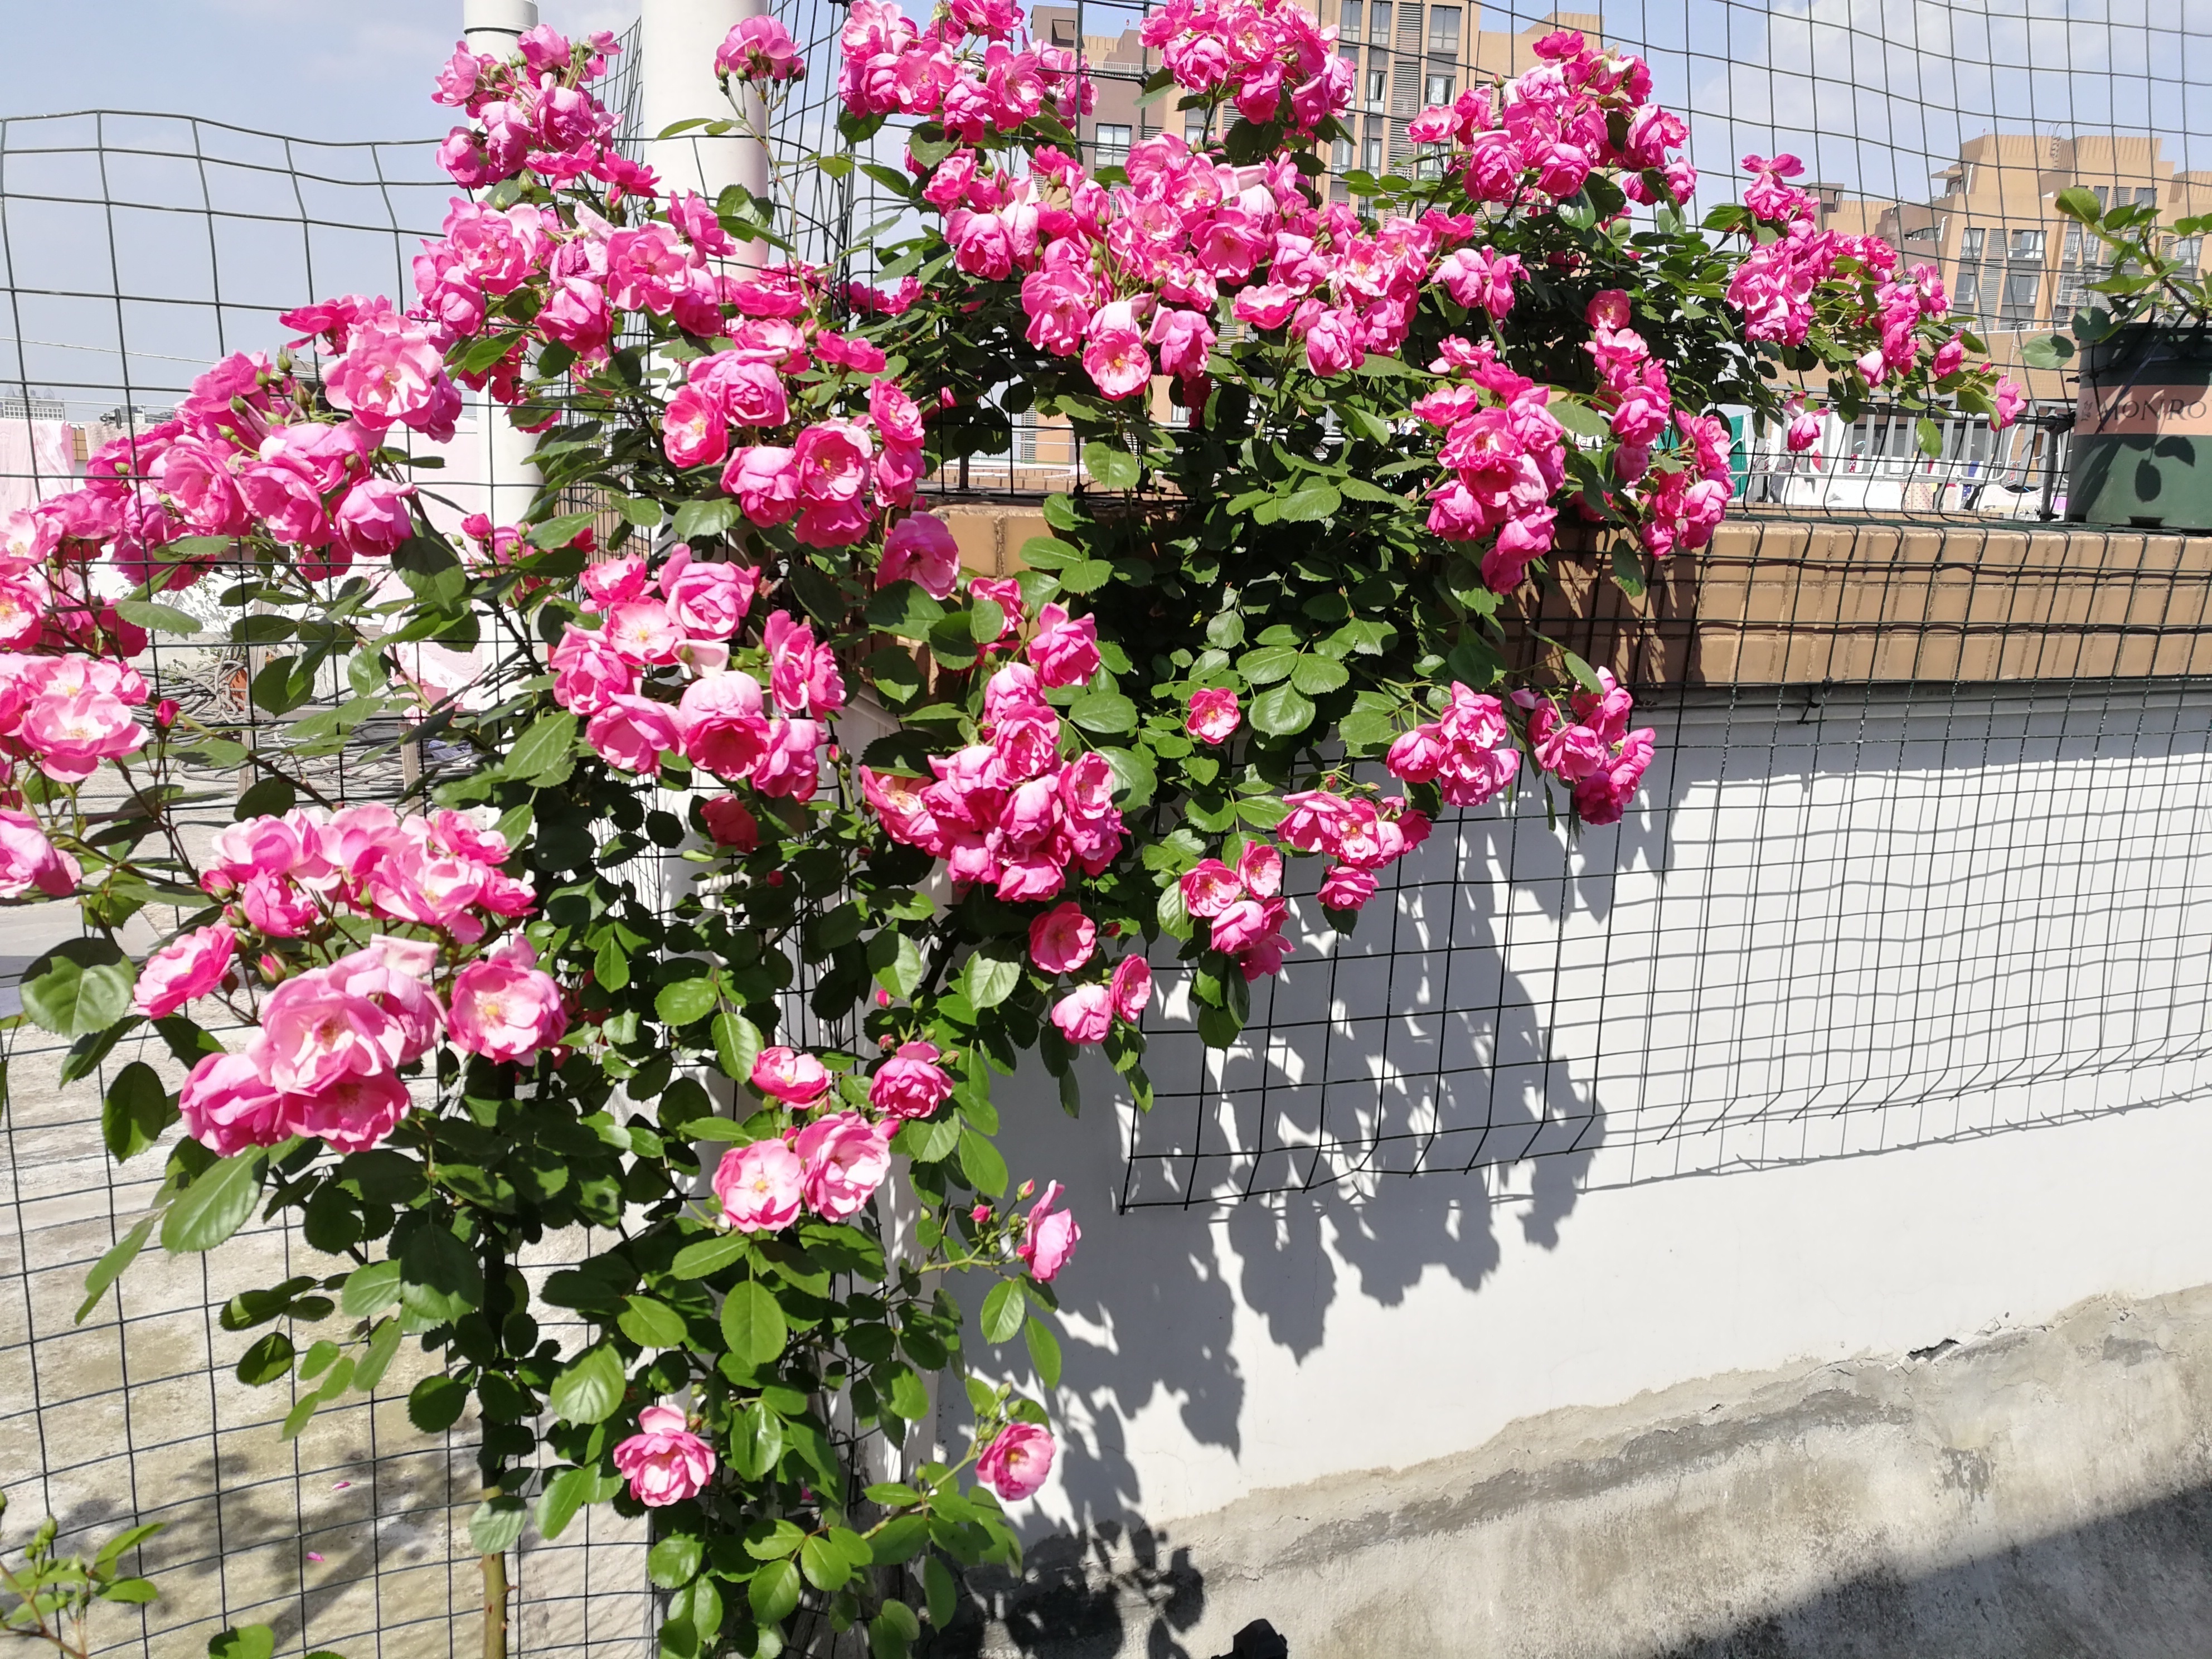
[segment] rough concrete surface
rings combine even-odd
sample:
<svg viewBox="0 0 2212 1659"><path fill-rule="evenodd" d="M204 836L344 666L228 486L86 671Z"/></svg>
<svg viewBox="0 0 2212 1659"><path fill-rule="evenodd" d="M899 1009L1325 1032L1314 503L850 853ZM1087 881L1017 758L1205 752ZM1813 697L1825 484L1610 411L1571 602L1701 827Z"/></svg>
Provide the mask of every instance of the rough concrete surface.
<svg viewBox="0 0 2212 1659"><path fill-rule="evenodd" d="M2095 1298L2039 1327L1945 1334L1917 1352L1698 1380L1602 1410L1563 1409L1521 1421L1476 1451L1401 1470L1362 1473L1277 1491L1138 1535L1050 1542L1032 1551L1027 1582L990 1595L991 1611L939 1650L1069 1659L1228 1654L1236 1632L1264 1617L1287 1638L1292 1659L1416 1655L1439 1659L2047 1659L2207 1654L2212 1641L2212 1285L2149 1299Z"/></svg>

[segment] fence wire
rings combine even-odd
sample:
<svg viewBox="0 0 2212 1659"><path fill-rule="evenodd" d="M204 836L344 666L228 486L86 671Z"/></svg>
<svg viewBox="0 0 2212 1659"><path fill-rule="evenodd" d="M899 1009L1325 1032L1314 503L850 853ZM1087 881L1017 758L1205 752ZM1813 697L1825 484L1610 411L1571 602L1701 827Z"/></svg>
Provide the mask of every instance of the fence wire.
<svg viewBox="0 0 2212 1659"><path fill-rule="evenodd" d="M1156 1109L1131 1126L1126 1203L1187 1205L1569 1157L1597 1185L1868 1152L2202 1097L2206 969L2205 764L2212 674L2201 550L2045 581L2051 544L2002 526L2063 513L2066 380L2028 374L2039 418L2007 435L1958 419L1929 459L1886 411L1824 433L1816 465L1740 430L1737 477L1752 539L1718 549L1686 601L1635 616L1547 616L1547 632L1621 668L1660 726L1660 756L1627 825L1567 842L1532 795L1444 823L1329 956L1310 945L1256 1006L1253 1042L1217 1061L1160 1038ZM163 1599L103 1615L99 1650L190 1653L226 1624L270 1620L285 1646L413 1659L473 1647L476 1581L464 1528L477 1497L467 1433L424 1437L404 1420L405 1374L320 1411L295 1441L275 1434L298 1389L248 1390L230 1372L252 1334L222 1328L228 1297L288 1273L328 1271L286 1228L261 1228L211 1261L149 1253L80 1328L83 1273L150 1200L161 1152L113 1168L100 1142L99 1097L125 1062L172 1063L131 1042L65 1086L63 1046L21 1027L4 1035L8 1098L0 1147L0 1486L9 1490L9 1543L51 1507L75 1536L134 1517L173 1523L143 1554ZM1690 115L1704 207L1735 196L1744 153L1801 155L1832 228L1876 231L1941 268L1954 300L2015 371L2021 339L2068 318L2100 270L2048 200L2074 184L2179 216L2212 209L2212 0L2014 8L1892 0L1624 0L1599 15L1321 0L1359 87L1334 171L1419 171L1404 125L1425 102L1532 64L1534 39L1568 23L1648 58L1658 100ZM412 293L407 264L452 194L426 143L324 144L189 118L111 112L0 119L0 514L70 487L100 443L159 420L208 362L281 343L276 313L315 295ZM516 1560L516 1651L648 1652L653 1616L638 1533L600 1516ZM1148 6L1082 0L1035 12L1039 39L1082 52L1098 94L1077 136L1093 166L1189 114L1136 94L1158 63L1134 39ZM865 175L784 165L807 257L867 281L899 222ZM1080 481L1064 429L1010 417L1003 447L932 482L947 498L1032 496ZM264 660L205 641L155 644L159 686L258 744L283 739L241 692ZM776 134L787 162L832 144L840 4L779 0L811 65ZM0 911L0 1010L27 963L76 927L66 905ZM403 779L386 732L325 763L336 797L389 799ZM641 64L633 28L606 96L638 142ZM1927 573L1881 520L1954 520ZM201 836L228 820L237 778L210 777ZM586 1252L574 1237L548 1241L538 1272ZM867 145L868 159L902 161L896 124Z"/></svg>

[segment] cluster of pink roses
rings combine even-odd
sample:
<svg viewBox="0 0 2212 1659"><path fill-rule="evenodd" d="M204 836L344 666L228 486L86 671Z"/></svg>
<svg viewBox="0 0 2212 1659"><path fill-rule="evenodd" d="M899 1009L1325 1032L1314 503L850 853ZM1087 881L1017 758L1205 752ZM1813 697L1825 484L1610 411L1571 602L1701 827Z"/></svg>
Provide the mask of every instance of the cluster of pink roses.
<svg viewBox="0 0 2212 1659"><path fill-rule="evenodd" d="M1210 923L1209 945L1237 962L1248 981L1276 973L1292 946L1280 929L1289 913L1288 899L1282 895L1284 860L1278 848L1255 841L1247 846L1234 869L1218 859L1206 859L1183 873L1178 882L1185 911Z"/></svg>
<svg viewBox="0 0 2212 1659"><path fill-rule="evenodd" d="M1452 145L1449 167L1463 174L1467 192L1477 201L1504 204L1521 201L1532 191L1559 202L1574 197L1594 171L1619 171L1624 192L1638 203L1688 202L1698 176L1686 159L1673 154L1687 142L1687 127L1680 117L1649 103L1651 74L1643 60L1592 45L1577 30L1560 29L1539 40L1532 49L1540 63L1502 88L1472 87L1449 107L1433 106L1415 118L1407 130L1414 143Z"/></svg>
<svg viewBox="0 0 2212 1659"><path fill-rule="evenodd" d="M1406 782L1436 783L1445 803L1461 806L1481 805L1503 791L1516 776L1521 757L1501 701L1454 681L1448 707L1437 721L1421 725L1400 735L1389 749L1385 763L1392 774Z"/></svg>
<svg viewBox="0 0 2212 1659"><path fill-rule="evenodd" d="M824 1115L781 1137L762 1139L724 1153L711 1182L726 1224L743 1232L775 1231L793 1224L805 1210L833 1222L843 1222L860 1213L890 1171L890 1145L896 1122L871 1122L857 1111L841 1111Z"/></svg>
<svg viewBox="0 0 2212 1659"><path fill-rule="evenodd" d="M843 57L837 91L846 110L858 115L898 114L939 120L947 131L975 142L991 131L1013 131L1048 107L1066 125L1095 107L1096 91L1074 51L1052 46L1017 47L1011 43L1024 19L1016 0L954 0L919 29L892 0L854 0L840 36Z"/></svg>
<svg viewBox="0 0 2212 1659"><path fill-rule="evenodd" d="M1150 1002L1153 982L1150 965L1140 951L1123 957L1107 978L1076 986L1056 1002L1049 1016L1063 1036L1074 1044L1089 1045L1103 1042L1116 1018L1132 1027L1139 1024ZM1031 959L1042 972L1055 975L1079 974L1094 959L1099 934L1097 923L1073 902L1065 902L1032 919L1028 933Z"/></svg>
<svg viewBox="0 0 2212 1659"><path fill-rule="evenodd" d="M148 738L134 711L147 702L150 693L142 676L129 664L84 655L37 655L0 651L0 752L33 761L47 777L67 785L83 782L106 762L125 759L143 748Z"/></svg>
<svg viewBox="0 0 2212 1659"><path fill-rule="evenodd" d="M1401 798L1371 799L1317 790L1285 796L1288 813L1274 831L1283 844L1304 852L1325 854L1333 860L1317 893L1326 908L1356 913L1376 890L1376 872L1420 846L1429 836L1431 823Z"/></svg>
<svg viewBox="0 0 2212 1659"><path fill-rule="evenodd" d="M1484 581L1495 592L1510 592L1525 580L1528 565L1553 545L1557 512L1550 501L1565 479L1565 434L1547 406L1550 390L1499 363L1489 340L1472 344L1456 336L1446 338L1437 367L1465 376L1414 401L1412 412L1445 434L1439 457L1452 476L1431 492L1428 526L1447 541L1469 541L1495 536L1481 562Z"/></svg>
<svg viewBox="0 0 2212 1659"><path fill-rule="evenodd" d="M984 740L930 762L936 781L859 769L865 796L891 839L943 859L956 885L988 884L1000 898L1017 902L1051 899L1061 891L1071 866L1093 876L1102 873L1121 848L1125 825L1112 803L1115 779L1104 756L1089 750L1070 761L1060 754L1060 720L1042 695L1043 688L1084 684L1100 666L1094 618L1071 619L1062 606L1048 603L1026 647L1028 663L1010 662L995 672L985 688Z"/></svg>
<svg viewBox="0 0 2212 1659"><path fill-rule="evenodd" d="M1537 766L1572 787L1575 810L1584 823L1599 825L1618 823L1652 758L1656 735L1650 728L1628 729L1634 700L1607 669L1595 670L1600 689L1596 693L1577 690L1569 695L1565 714L1555 699L1523 690L1514 692L1515 702L1527 712L1528 735Z"/></svg>
<svg viewBox="0 0 2212 1659"><path fill-rule="evenodd" d="M319 1137L337 1152L364 1151L386 1139L412 1104L401 1068L422 1058L447 1031L458 1048L501 1060L522 1059L557 1041L567 1026L559 987L535 965L532 947L519 938L461 969L451 982L449 1010L431 987L438 946L417 940L380 937L368 946L283 981L264 1000L245 1050L209 1054L194 1066L179 1102L188 1133L223 1156L302 1135ZM138 988L141 1011L179 1006L228 975L234 935L219 924L179 942L148 963Z"/></svg>
<svg viewBox="0 0 2212 1659"><path fill-rule="evenodd" d="M228 902L230 923L274 939L306 938L343 913L433 928L464 946L481 942L494 920L511 921L530 914L536 902L533 888L501 868L512 851L485 808L402 817L388 805L369 804L338 809L334 814L307 807L231 824L216 836L200 884L210 896Z"/></svg>
<svg viewBox="0 0 2212 1659"><path fill-rule="evenodd" d="M1309 133L1350 105L1357 68L1336 51L1337 30L1319 28L1315 15L1291 0L1171 0L1147 15L1139 33L1144 46L1160 52L1163 64L1182 88L1200 94L1226 94L1240 115L1255 125L1279 122L1295 131Z"/></svg>
<svg viewBox="0 0 2212 1659"><path fill-rule="evenodd" d="M53 898L72 894L82 877L82 869L72 856L54 847L35 819L27 813L11 809L0 809L0 900L23 897L34 890Z"/></svg>
<svg viewBox="0 0 2212 1659"><path fill-rule="evenodd" d="M479 189L514 176L527 167L548 178L568 179L588 172L610 185L625 185L628 164L605 143L617 125L611 115L583 87L605 74L608 58L621 49L611 34L602 31L576 44L547 24L525 30L517 40L518 56L504 59L471 53L462 42L438 76L433 96L437 103L460 109L479 126L455 126L437 151L440 165L463 189Z"/></svg>
<svg viewBox="0 0 2212 1659"><path fill-rule="evenodd" d="M884 513L911 505L925 470L923 417L919 408L891 380L878 376L868 382L864 412L813 422L799 430L790 444L754 444L730 453L721 478L723 490L738 499L750 521L764 528L793 521L793 534L803 544L826 548L848 545L865 538ZM687 417L702 423L703 457L715 453L714 425L722 419L750 420L734 392L698 377L696 364L690 391L700 389L703 406L692 413L671 404L671 423ZM868 374L884 367L880 349L822 330L811 342L817 358ZM739 355L734 350L703 361L712 364ZM671 458L685 464L672 447Z"/></svg>

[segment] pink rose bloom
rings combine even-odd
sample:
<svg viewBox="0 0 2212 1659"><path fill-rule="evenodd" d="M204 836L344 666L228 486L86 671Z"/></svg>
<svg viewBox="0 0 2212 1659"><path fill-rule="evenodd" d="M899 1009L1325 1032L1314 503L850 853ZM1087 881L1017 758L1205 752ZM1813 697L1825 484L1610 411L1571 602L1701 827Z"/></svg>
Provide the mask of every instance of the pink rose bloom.
<svg viewBox="0 0 2212 1659"><path fill-rule="evenodd" d="M1962 340L1953 338L1939 347L1931 362L1931 374L1939 380L1957 372L1964 362L1965 347Z"/></svg>
<svg viewBox="0 0 2212 1659"><path fill-rule="evenodd" d="M1066 902L1031 921L1029 931L1030 955L1037 966L1045 972L1052 974L1073 973L1082 968L1094 955L1097 929L1095 923L1073 902Z"/></svg>
<svg viewBox="0 0 2212 1659"><path fill-rule="evenodd" d="M1599 825L1618 823L1655 753L1655 732L1647 728L1629 732L1617 757L1577 785L1573 793L1575 809L1584 823Z"/></svg>
<svg viewBox="0 0 2212 1659"><path fill-rule="evenodd" d="M797 1135L793 1148L805 1166L804 1193L807 1205L827 1220L844 1221L859 1213L889 1172L890 1125L871 1125L857 1113L848 1111L830 1114L808 1126Z"/></svg>
<svg viewBox="0 0 2212 1659"><path fill-rule="evenodd" d="M1005 1501L1018 1501L1032 1496L1048 1477L1056 1449L1052 1436L1044 1429L1028 1423L1016 1422L1008 1424L994 1439L977 1462L977 1474Z"/></svg>
<svg viewBox="0 0 2212 1659"><path fill-rule="evenodd" d="M450 439L460 401L446 374L442 356L428 327L388 310L361 317L352 326L346 352L328 369L324 389L333 404L352 413L363 429L378 434L397 422L423 432L438 442Z"/></svg>
<svg viewBox="0 0 2212 1659"><path fill-rule="evenodd" d="M734 795L724 794L703 802L701 811L708 832L717 845L750 854L757 848L759 837L757 823L750 812Z"/></svg>
<svg viewBox="0 0 2212 1659"><path fill-rule="evenodd" d="M759 581L759 570L754 567L698 560L680 548L658 577L672 620L693 639L726 640L734 635L748 612Z"/></svg>
<svg viewBox="0 0 2212 1659"><path fill-rule="evenodd" d="M802 78L806 71L804 59L783 24L769 15L747 16L732 29L715 54L714 65L717 75L753 81Z"/></svg>
<svg viewBox="0 0 2212 1659"><path fill-rule="evenodd" d="M877 572L876 585L880 587L900 580L911 580L937 599L948 599L953 591L958 572L958 550L951 529L945 520L930 512L914 513L893 526L886 538L884 556Z"/></svg>
<svg viewBox="0 0 2212 1659"><path fill-rule="evenodd" d="M751 1085L763 1093L795 1107L805 1108L817 1103L830 1086L830 1074L818 1058L787 1046L780 1045L763 1048L757 1056L750 1074Z"/></svg>
<svg viewBox="0 0 2212 1659"><path fill-rule="evenodd" d="M776 1231L790 1224L800 1213L804 1170L799 1157L781 1139L770 1139L730 1149L722 1155L711 1182L727 1224L743 1232Z"/></svg>
<svg viewBox="0 0 2212 1659"><path fill-rule="evenodd" d="M726 779L737 780L750 774L767 751L770 735L762 688L750 676L736 670L705 676L686 689L678 708L684 754L695 763Z"/></svg>
<svg viewBox="0 0 2212 1659"><path fill-rule="evenodd" d="M74 891L81 876L81 868L70 856L54 847L29 813L0 808L0 897L18 898L34 890L58 898Z"/></svg>
<svg viewBox="0 0 2212 1659"><path fill-rule="evenodd" d="M626 660L639 665L672 664L683 635L665 605L656 600L641 599L621 601L608 607L601 635L610 647Z"/></svg>
<svg viewBox="0 0 2212 1659"><path fill-rule="evenodd" d="M1234 957L1248 951L1278 927L1286 906L1281 899L1265 901L1246 898L1230 904L1212 922L1210 939L1212 948Z"/></svg>
<svg viewBox="0 0 2212 1659"><path fill-rule="evenodd" d="M146 733L137 723L129 707L115 696L88 688L74 695L60 695L51 690L38 695L22 718L15 735L36 756L41 770L58 782L79 783L90 777L105 760L134 754L146 742Z"/></svg>
<svg viewBox="0 0 2212 1659"><path fill-rule="evenodd" d="M568 1025L559 986L552 977L532 965L535 956L526 944L519 949L471 963L457 975L451 993L449 1021L453 1041L462 1050L500 1060L521 1060L558 1042Z"/></svg>
<svg viewBox="0 0 2212 1659"><path fill-rule="evenodd" d="M688 1430L685 1413L673 1406L656 1405L639 1413L639 1432L620 1442L611 1453L618 1473L628 1481L632 1495L647 1507L663 1507L695 1497L706 1487L716 1468L716 1455L708 1443Z"/></svg>
<svg viewBox="0 0 2212 1659"><path fill-rule="evenodd" d="M1243 896L1243 884L1237 874L1218 859L1207 859L1182 875L1180 885L1186 909L1190 915L1212 919L1220 915Z"/></svg>
<svg viewBox="0 0 2212 1659"><path fill-rule="evenodd" d="M1038 614L1038 628L1028 644L1027 654L1043 685L1059 688L1087 681L1101 666L1095 617L1088 617L1072 621L1065 607L1055 602L1043 605Z"/></svg>
<svg viewBox="0 0 2212 1659"><path fill-rule="evenodd" d="M2014 423L2027 402L2020 386L2008 378L2000 380L1994 392L1995 413L1992 417L1993 429L2002 429Z"/></svg>
<svg viewBox="0 0 2212 1659"><path fill-rule="evenodd" d="M1206 744L1217 745L1225 742L1235 732L1241 719L1238 697L1233 690L1217 688L1195 690L1190 696L1185 730L1193 737Z"/></svg>
<svg viewBox="0 0 2212 1659"><path fill-rule="evenodd" d="M1082 364L1103 395L1115 401L1133 396L1149 386L1154 368L1140 332L1133 325L1102 326L1095 318L1087 347L1081 355ZM1124 303L1105 307L1099 315L1116 309L1126 314L1128 308Z"/></svg>
<svg viewBox="0 0 2212 1659"><path fill-rule="evenodd" d="M1247 846L1237 866L1237 877L1245 891L1254 897L1263 899L1271 898L1281 891L1285 862L1279 849L1268 843L1255 842Z"/></svg>
<svg viewBox="0 0 2212 1659"><path fill-rule="evenodd" d="M208 1054L197 1063L180 1091L179 1107L187 1133L219 1156L228 1157L249 1147L270 1146L289 1138L293 1131L285 1124L284 1097L264 1080L252 1060L245 1054L222 1053Z"/></svg>
<svg viewBox="0 0 2212 1659"><path fill-rule="evenodd" d="M1072 1256L1082 1234L1071 1212L1055 1209L1064 1188L1056 1180L1048 1183L1024 1221L1023 1240L1016 1246L1016 1254L1027 1265L1031 1278L1040 1284L1049 1284Z"/></svg>
<svg viewBox="0 0 2212 1659"><path fill-rule="evenodd" d="M1000 633L991 644L1001 643L1018 634L1024 611L1018 579L972 578L969 584L971 598L977 599L986 599L999 605L1005 619Z"/></svg>
<svg viewBox="0 0 2212 1659"><path fill-rule="evenodd" d="M941 1055L934 1045L922 1040L902 1043L870 1079L869 1101L878 1110L899 1118L921 1118L931 1115L952 1092L953 1081L937 1062Z"/></svg>
<svg viewBox="0 0 2212 1659"><path fill-rule="evenodd" d="M1586 307L1585 320L1593 330L1617 331L1627 327L1631 316L1631 301L1626 291L1619 289L1606 289L1594 295Z"/></svg>
<svg viewBox="0 0 2212 1659"><path fill-rule="evenodd" d="M1049 1018L1068 1042L1082 1046L1103 1042L1109 1030L1113 1010L1112 996L1108 984L1092 983L1076 987L1054 1006Z"/></svg>
<svg viewBox="0 0 2212 1659"><path fill-rule="evenodd" d="M367 479L352 486L334 514L337 537L348 551L357 556L389 556L413 533L414 525L406 499L414 494L413 486L402 486L380 479Z"/></svg>
<svg viewBox="0 0 2212 1659"><path fill-rule="evenodd" d="M729 422L718 405L696 385L687 385L671 399L664 414L664 451L672 465L685 468L721 462L728 452Z"/></svg>
<svg viewBox="0 0 2212 1659"><path fill-rule="evenodd" d="M1333 867L1321 886L1318 896L1324 908L1341 911L1358 911L1375 893L1377 884L1376 878L1370 872L1340 863Z"/></svg>
<svg viewBox="0 0 2212 1659"><path fill-rule="evenodd" d="M344 1077L315 1094L287 1094L282 1102L289 1132L319 1138L332 1150L343 1153L369 1150L389 1138L412 1103L405 1083L394 1073Z"/></svg>
<svg viewBox="0 0 2212 1659"><path fill-rule="evenodd" d="M1141 955L1131 955L1117 965L1110 982L1109 997L1115 1015L1128 1024L1139 1024L1150 1004L1154 980L1147 960Z"/></svg>
<svg viewBox="0 0 2212 1659"><path fill-rule="evenodd" d="M799 509L799 481L792 448L773 446L754 446L734 453L722 474L721 489L738 498L748 520L759 526L771 527L787 523Z"/></svg>
<svg viewBox="0 0 2212 1659"><path fill-rule="evenodd" d="M638 667L623 658L599 632L585 629L570 623L549 658L555 681L553 690L557 704L586 717L600 713L618 698L635 692L639 677Z"/></svg>
<svg viewBox="0 0 2212 1659"><path fill-rule="evenodd" d="M391 1072L405 1058L409 1035L402 1022L368 997L346 989L337 968L307 972L277 987L263 1005L259 1026L246 1049L270 1085L289 1095L316 1094L349 1077L377 1075Z"/></svg>
<svg viewBox="0 0 2212 1659"><path fill-rule="evenodd" d="M662 753L682 750L682 739L674 708L635 695L610 697L607 705L591 718L585 734L592 749L617 769L647 775L658 775Z"/></svg>
<svg viewBox="0 0 2212 1659"><path fill-rule="evenodd" d="M161 1019L216 988L231 969L236 952L236 936L229 927L220 923L191 933L149 957L140 971L134 995L134 1008L149 1019Z"/></svg>

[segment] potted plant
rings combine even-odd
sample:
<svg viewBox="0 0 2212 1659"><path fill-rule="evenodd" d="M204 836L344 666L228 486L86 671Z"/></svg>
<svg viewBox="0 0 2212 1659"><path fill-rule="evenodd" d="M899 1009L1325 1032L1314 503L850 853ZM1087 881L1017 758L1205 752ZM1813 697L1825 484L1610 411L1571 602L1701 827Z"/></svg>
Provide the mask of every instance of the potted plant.
<svg viewBox="0 0 2212 1659"><path fill-rule="evenodd" d="M2030 340L2022 355L2031 366L2053 369L2076 363L2079 392L2069 453L2066 518L2075 522L2170 530L2212 530L2212 276L2200 258L2182 258L2180 250L2198 248L2212 214L2195 216L2162 228L2155 204L2133 204L2102 210L2093 191L2075 186L2058 193L2054 204L2110 252L2112 273L2088 288L2108 301L2076 312L2069 332Z"/></svg>

